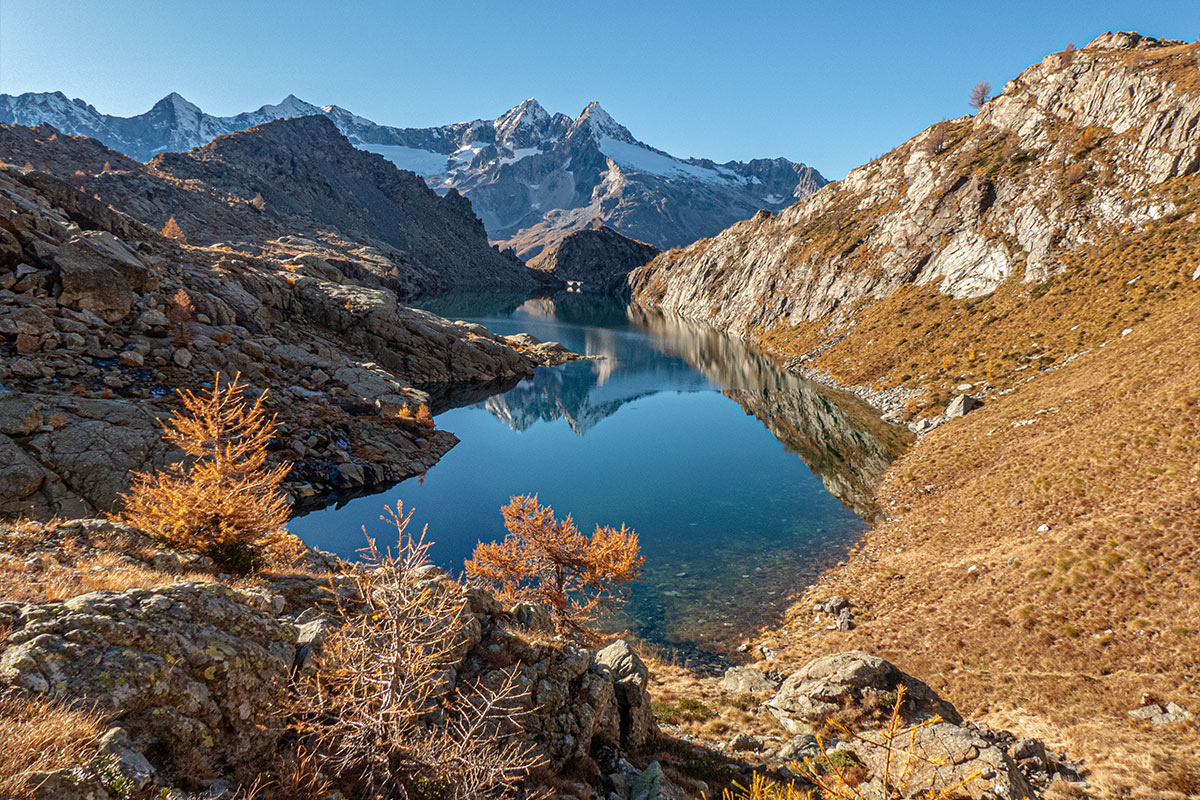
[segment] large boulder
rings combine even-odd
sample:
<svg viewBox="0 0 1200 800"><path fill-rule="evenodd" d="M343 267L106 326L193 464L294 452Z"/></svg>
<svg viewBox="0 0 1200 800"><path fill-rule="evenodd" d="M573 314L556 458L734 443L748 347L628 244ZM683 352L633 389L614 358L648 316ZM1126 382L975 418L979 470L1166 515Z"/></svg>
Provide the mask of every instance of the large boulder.
<svg viewBox="0 0 1200 800"><path fill-rule="evenodd" d="M787 678L767 706L789 732L796 734L810 733L812 727L839 710L861 703L872 695L882 700L902 685L906 687L906 716L910 719L926 719L936 715L955 724L962 723L962 718L950 703L943 701L926 685L917 679L902 672L888 661L861 651L848 651L818 658Z"/></svg>
<svg viewBox="0 0 1200 800"><path fill-rule="evenodd" d="M788 730L799 735L788 746L789 755L817 757L812 728L840 711L839 722L852 725L837 735L846 739L839 745L867 769L867 782L858 788L868 796L884 796L884 775L890 776L888 790L899 790L905 798L952 789L956 796L1013 800L1034 796L1034 790L1000 742L1006 735L964 723L957 711L922 682L906 674L886 660L857 650L821 656L787 678L767 706ZM901 708L902 734L889 746L882 732L902 686L906 699Z"/></svg>
<svg viewBox="0 0 1200 800"><path fill-rule="evenodd" d="M59 603L23 606L8 615L12 629L0 658L0 687L95 704L113 724L126 728L140 752L169 777L191 783L244 768L257 769L270 760L281 733L268 713L283 698L295 655L296 628L251 605L252 598L221 584L182 582L165 588L90 593Z"/></svg>
<svg viewBox="0 0 1200 800"><path fill-rule="evenodd" d="M733 693L744 694L758 694L768 692L773 692L779 688L779 682L769 678L760 671L748 666L735 666L727 669L721 683L722 690Z"/></svg>
<svg viewBox="0 0 1200 800"><path fill-rule="evenodd" d="M1018 800L1035 797L1036 793L1011 757L1002 749L968 728L945 722L918 728L903 738L894 749L875 747L856 742L845 745L872 774L867 786L883 793L883 775L902 776L900 789L914 792L902 796L917 796L916 792L925 791L933 795L938 791L958 787L953 795L981 799Z"/></svg>
<svg viewBox="0 0 1200 800"><path fill-rule="evenodd" d="M96 314L107 322L116 322L128 315L137 300L138 293L154 285L155 281L150 271L127 246L108 232L89 232L59 246L54 256L57 277L61 288L57 299L60 305Z"/></svg>

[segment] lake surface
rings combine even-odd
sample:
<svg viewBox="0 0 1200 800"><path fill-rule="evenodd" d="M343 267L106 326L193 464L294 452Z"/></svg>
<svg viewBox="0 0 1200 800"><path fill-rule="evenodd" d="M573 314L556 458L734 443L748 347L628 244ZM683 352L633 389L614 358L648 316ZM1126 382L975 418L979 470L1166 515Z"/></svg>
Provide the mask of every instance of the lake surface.
<svg viewBox="0 0 1200 800"><path fill-rule="evenodd" d="M536 494L561 517L570 513L582 531L624 523L638 532L647 567L628 605L610 624L699 661L727 652L757 627L779 617L789 598L844 553L866 527L873 486L908 439L857 399L835 394L776 369L769 360L720 332L602 298L567 294L556 298L453 297L426 306L437 313L482 324L500 334L528 333L604 359L545 368L506 391L468 387L442 393L434 408L438 427L455 433L462 441L425 475L373 495L351 498L292 519L290 529L311 544L351 559L364 542L362 529L386 542L388 529L378 518L384 507L401 500L436 543L431 554L441 566L458 572L478 541L504 538L500 509L514 494Z"/></svg>

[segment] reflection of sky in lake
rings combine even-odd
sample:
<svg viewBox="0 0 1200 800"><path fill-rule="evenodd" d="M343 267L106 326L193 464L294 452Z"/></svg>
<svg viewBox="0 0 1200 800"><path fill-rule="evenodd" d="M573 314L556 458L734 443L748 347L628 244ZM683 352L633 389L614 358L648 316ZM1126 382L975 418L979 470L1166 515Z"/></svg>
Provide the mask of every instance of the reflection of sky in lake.
<svg viewBox="0 0 1200 800"><path fill-rule="evenodd" d="M479 540L503 536L499 509L513 494L532 493L589 532L597 524L626 524L638 531L648 565L618 625L665 644L718 650L784 606L788 594L801 588L858 536L865 524L834 496L796 453L814 462L854 460L819 457L843 440L869 452L863 459L874 470L888 460L874 439L847 426L835 403L804 382L776 371L766 360L727 337L594 298L569 298L567 302L533 299L505 312L468 317L501 334L527 332L543 340L555 340L580 353L606 355L605 360L575 362L537 373L503 394L437 415L438 425L462 439L424 478L294 519L291 529L313 544L349 557L363 543L362 524L373 536L387 533L377 518L384 505L402 500L435 541L434 559L457 570ZM767 413L802 416L801 420L756 419L759 407ZM848 470L830 485L870 479ZM787 449L770 431L788 430Z"/></svg>

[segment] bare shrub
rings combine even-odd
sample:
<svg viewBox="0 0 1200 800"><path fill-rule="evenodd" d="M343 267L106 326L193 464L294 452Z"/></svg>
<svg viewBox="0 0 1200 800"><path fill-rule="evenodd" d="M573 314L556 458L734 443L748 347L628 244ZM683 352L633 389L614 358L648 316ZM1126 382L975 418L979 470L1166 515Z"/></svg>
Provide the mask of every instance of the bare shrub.
<svg viewBox="0 0 1200 800"><path fill-rule="evenodd" d="M523 723L525 690L519 687L515 673L506 673L498 686L451 686L451 668L462 658L469 616L461 596L444 586L431 587L421 581L431 542L405 533L411 518L400 505L385 518L396 527L399 538L397 551L380 551L371 538L351 576L357 590L353 601L338 600L341 626L325 640L317 667L299 679L294 704L298 730L314 747L332 773L347 777L372 796L400 797L429 794L447 798L497 798L543 762L518 737Z"/></svg>
<svg viewBox="0 0 1200 800"><path fill-rule="evenodd" d="M991 92L991 87L989 82L985 81L979 81L972 89L969 96L969 106L973 109L979 110L987 101Z"/></svg>
<svg viewBox="0 0 1200 800"><path fill-rule="evenodd" d="M939 123L934 125L931 129L925 145L927 154L933 156L940 154L945 149L947 137L946 135L945 126Z"/></svg>
<svg viewBox="0 0 1200 800"><path fill-rule="evenodd" d="M185 413L174 412L164 424L164 438L185 452L187 460L160 473L135 473L130 493L121 495L126 510L118 517L128 524L153 535L178 548L203 552L229 567L243 571L249 569L280 534L290 510L280 486L290 467L286 463L267 468L267 447L277 428L274 415L269 416L264 408L265 392L250 404L245 400L239 374L223 387L219 372L208 395L197 395L189 390L179 390Z"/></svg>
<svg viewBox="0 0 1200 800"><path fill-rule="evenodd" d="M180 288L172 296L165 313L170 324L173 343L178 346L189 343L192 339L190 326L195 317L195 307L186 289Z"/></svg>
<svg viewBox="0 0 1200 800"><path fill-rule="evenodd" d="M479 543L465 566L466 573L474 583L494 591L505 600L534 602L551 607L559 631L585 641L593 641L597 636L594 627L600 614L625 600L629 592L629 584L641 574L645 559L641 555L636 532L622 525L620 529L598 526L590 537L583 535L574 524L570 515L558 522L551 507L538 505L537 495L514 497L501 511L508 534L502 542Z"/></svg>

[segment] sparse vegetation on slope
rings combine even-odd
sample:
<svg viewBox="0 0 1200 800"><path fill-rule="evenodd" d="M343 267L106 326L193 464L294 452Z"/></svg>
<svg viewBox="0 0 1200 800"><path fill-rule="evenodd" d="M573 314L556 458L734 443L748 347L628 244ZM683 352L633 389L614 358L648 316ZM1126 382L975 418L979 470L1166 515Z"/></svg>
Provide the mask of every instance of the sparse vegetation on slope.
<svg viewBox="0 0 1200 800"><path fill-rule="evenodd" d="M873 530L845 568L831 572L797 604L782 632L767 639L799 661L831 647L860 647L892 659L944 688L956 703L990 720L1066 743L1072 752L1085 756L1104 792L1116 795L1136 787L1165 790L1172 776L1196 773L1195 721L1156 726L1129 718L1144 692L1195 710L1200 702L1194 669L1200 658L1197 599L1200 595L1200 470L1200 377L1194 353L1200 352L1200 295L1163 305L1157 319L1038 379L929 435L894 467L878 494L891 520ZM866 610L854 632L811 635L811 602L830 593L855 597Z"/></svg>

